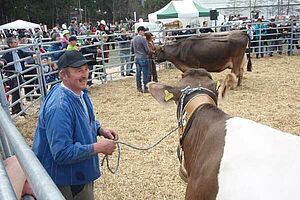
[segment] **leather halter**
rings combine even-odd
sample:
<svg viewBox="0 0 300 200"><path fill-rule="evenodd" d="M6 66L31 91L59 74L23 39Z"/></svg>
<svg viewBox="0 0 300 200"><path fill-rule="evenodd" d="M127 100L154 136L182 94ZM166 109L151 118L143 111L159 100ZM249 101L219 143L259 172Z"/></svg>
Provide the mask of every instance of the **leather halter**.
<svg viewBox="0 0 300 200"><path fill-rule="evenodd" d="M182 92L179 102L177 114L179 126L179 130L178 128L180 139L180 147L186 134L185 129L188 122L193 114L197 109L205 104L211 104L216 106L217 104L217 98L214 92L208 89L202 87L194 88L186 87L188 88L183 89ZM185 100L189 95L193 94L196 93L185 105L184 106Z"/></svg>
<svg viewBox="0 0 300 200"><path fill-rule="evenodd" d="M186 125L194 112L201 106L202 106L205 104L211 104L216 105L215 101L208 95L206 94L197 94L197 95L191 98L185 106L183 110L183 124L180 125L178 130L179 132L180 140L180 142L182 146L182 141L181 141L183 138L186 126Z"/></svg>
<svg viewBox="0 0 300 200"><path fill-rule="evenodd" d="M177 156L180 162L180 168L179 173L181 178L182 178L186 183L188 179L186 170L184 165L182 153L183 151L182 145L185 137L187 135L186 126L191 118L194 112L198 109L199 109L206 104L211 104L217 106L217 97L214 92L205 88L200 87L198 88L190 88L188 87L184 89L183 88L181 96L179 100L178 111L177 113L179 128L178 128L180 140L179 144L177 148ZM184 105L185 98L186 98L190 95L197 92L197 93L199 93L194 96Z"/></svg>

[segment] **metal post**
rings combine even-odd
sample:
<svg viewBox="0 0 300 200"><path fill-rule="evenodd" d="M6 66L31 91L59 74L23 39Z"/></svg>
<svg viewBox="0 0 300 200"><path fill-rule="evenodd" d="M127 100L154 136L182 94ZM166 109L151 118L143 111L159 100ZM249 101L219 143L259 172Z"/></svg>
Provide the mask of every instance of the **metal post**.
<svg viewBox="0 0 300 200"><path fill-rule="evenodd" d="M295 29L293 22L291 22L291 34L290 38L291 36L290 41L290 55L293 55L293 49L294 43L293 45L294 38L293 40L294 36L294 27Z"/></svg>
<svg viewBox="0 0 300 200"><path fill-rule="evenodd" d="M3 77L2 79L2 74L0 74L0 103L3 108L7 114L10 114L9 107L9 103L6 98L6 94L4 86Z"/></svg>
<svg viewBox="0 0 300 200"><path fill-rule="evenodd" d="M251 4L251 0L249 2L249 7L250 11L249 14L249 18L252 22L252 15Z"/></svg>
<svg viewBox="0 0 300 200"><path fill-rule="evenodd" d="M0 127L6 131L4 132L12 146L16 154L17 158L31 185L35 194L36 194L37 199L50 200L56 200L65 199L56 186L48 174L34 154L26 143L24 139L2 108L0 106Z"/></svg>
<svg viewBox="0 0 300 200"><path fill-rule="evenodd" d="M47 88L46 81L43 68L41 54L39 50L39 41L37 40L35 40L35 51L37 56L36 63L38 65L37 69L38 81L40 86L41 100L40 102L42 103L47 93Z"/></svg>
<svg viewBox="0 0 300 200"><path fill-rule="evenodd" d="M17 200L17 198L10 181L7 174L2 160L0 156L0 189L0 199L7 200Z"/></svg>
<svg viewBox="0 0 300 200"><path fill-rule="evenodd" d="M103 33L101 32L100 31L101 43L101 54L102 58L103 72L105 76L105 83L107 80L107 76L106 72L105 63L106 59L105 61L104 50L104 45L105 41L104 43Z"/></svg>
<svg viewBox="0 0 300 200"><path fill-rule="evenodd" d="M9 105L9 103L6 98L6 94L5 92L4 85L2 77L2 75L0 75L0 106L8 116L10 116ZM0 128L0 138L2 145L1 145L3 149L4 152L3 153L4 158L8 157L14 154L13 153L11 146L8 141L4 133L4 130Z"/></svg>

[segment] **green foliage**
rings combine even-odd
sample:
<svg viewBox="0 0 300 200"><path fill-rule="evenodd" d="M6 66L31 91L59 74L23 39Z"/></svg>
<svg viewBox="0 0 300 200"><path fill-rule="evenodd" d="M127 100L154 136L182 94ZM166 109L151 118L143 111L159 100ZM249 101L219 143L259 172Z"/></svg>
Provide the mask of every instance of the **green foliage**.
<svg viewBox="0 0 300 200"><path fill-rule="evenodd" d="M56 23L69 23L72 17L77 17L80 22L80 20L94 23L98 20L103 19L107 21L116 21L129 19L133 19L133 13L137 12L137 19L140 18L146 19L149 13L153 12L161 8L171 1L169 0L148 0L144 1L144 8L142 5L142 0L49 0L2 0L0 11L0 25L14 20L21 19L28 20L33 22L46 24L50 27L54 27ZM80 7L84 10L81 12L75 10Z"/></svg>

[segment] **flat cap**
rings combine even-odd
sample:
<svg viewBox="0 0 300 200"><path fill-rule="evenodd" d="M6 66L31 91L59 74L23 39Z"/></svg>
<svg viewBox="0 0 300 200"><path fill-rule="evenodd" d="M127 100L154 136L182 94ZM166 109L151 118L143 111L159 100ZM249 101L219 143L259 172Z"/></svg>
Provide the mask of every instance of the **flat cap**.
<svg viewBox="0 0 300 200"><path fill-rule="evenodd" d="M58 67L59 70L65 68L69 67L78 68L85 64L87 64L89 62L82 54L82 53L76 50L71 50L73 51L66 51L59 59L57 63Z"/></svg>

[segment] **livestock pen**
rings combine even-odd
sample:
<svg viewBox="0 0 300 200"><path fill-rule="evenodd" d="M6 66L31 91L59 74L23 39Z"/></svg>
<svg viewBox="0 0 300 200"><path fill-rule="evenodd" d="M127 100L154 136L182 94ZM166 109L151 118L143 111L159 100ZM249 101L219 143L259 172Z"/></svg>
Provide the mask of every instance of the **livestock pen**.
<svg viewBox="0 0 300 200"><path fill-rule="evenodd" d="M278 55L261 59L253 59L253 72L246 72L242 86L230 91L227 98L218 105L226 112L232 115L247 118L293 134L300 135L300 116L299 112L300 106L300 84L298 76L300 72L299 64L300 60L299 55L291 56ZM176 148L178 144L178 134L174 133L153 149L146 151L138 151L121 145L121 157L119 171L115 174L111 174L104 165L101 169L103 175L95 184L96 199L141 199L184 199L185 184L178 175L179 165L176 155ZM134 78L125 78L92 87L90 93L95 109L96 117L101 120L103 126L115 128L119 132L120 140L138 146L147 146L155 142L176 126L176 106L172 103L168 106L159 105L149 94L137 95ZM37 109L34 114L26 117L16 119L16 125L26 139L27 143L31 145L37 118ZM159 82L174 84L181 76L181 72L176 69L164 69L159 71ZM214 80L223 79L228 71L213 74ZM116 154L110 158L110 166L115 167L117 159Z"/></svg>

